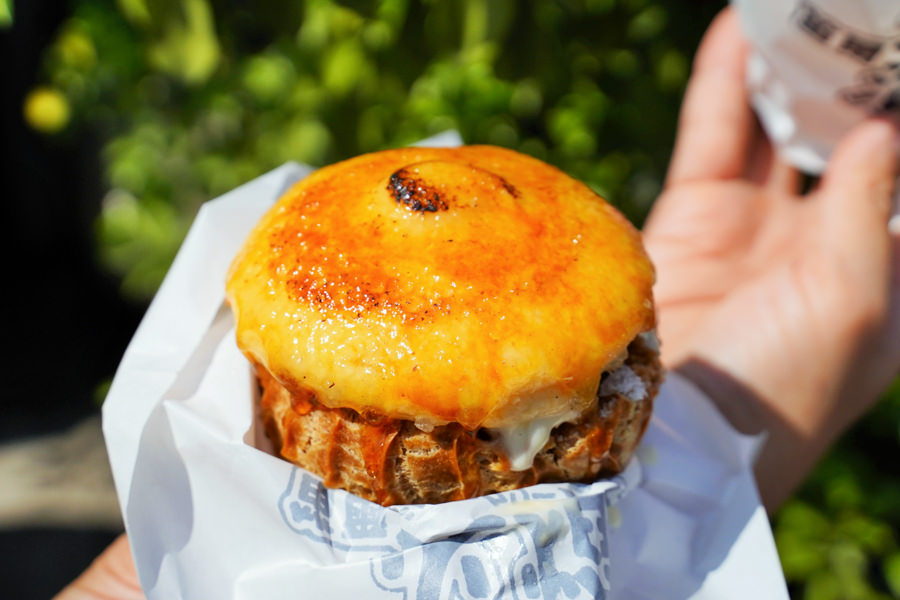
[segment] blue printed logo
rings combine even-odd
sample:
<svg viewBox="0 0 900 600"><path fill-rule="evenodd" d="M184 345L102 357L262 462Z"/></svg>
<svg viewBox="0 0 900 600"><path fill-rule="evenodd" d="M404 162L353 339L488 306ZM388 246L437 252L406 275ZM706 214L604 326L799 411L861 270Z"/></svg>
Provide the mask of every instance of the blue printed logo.
<svg viewBox="0 0 900 600"><path fill-rule="evenodd" d="M606 523L607 491L619 491L616 483L543 485L439 506L418 505L385 508L340 490L328 490L317 477L295 467L279 500L279 509L287 527L314 543L328 547L337 560L368 560L372 583L383 591L395 592L398 598L475 598L548 599L605 598L610 586Z"/></svg>

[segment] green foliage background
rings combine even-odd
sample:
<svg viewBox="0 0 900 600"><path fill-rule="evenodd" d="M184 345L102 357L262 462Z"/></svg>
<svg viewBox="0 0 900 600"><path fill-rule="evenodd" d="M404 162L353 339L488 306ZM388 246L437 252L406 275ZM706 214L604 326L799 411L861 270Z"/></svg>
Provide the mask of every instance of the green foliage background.
<svg viewBox="0 0 900 600"><path fill-rule="evenodd" d="M99 259L121 278L124 296L144 302L154 293L200 204L288 160L321 165L363 152L403 145L448 129L458 129L467 143L500 144L545 159L591 185L640 224L661 186L674 135L678 109L693 51L720 3L691 0L345 0L75 0L72 13L45 54L44 82L27 97L23 113L31 126L49 135L74 136L89 132L103 140L105 195L95 229ZM834 448L804 488L775 517L776 538L794 598L900 599L900 553L896 533L900 524L900 479L891 459L898 452L900 386L895 386L874 412ZM2 0L3 22L14 18L10 2Z"/></svg>

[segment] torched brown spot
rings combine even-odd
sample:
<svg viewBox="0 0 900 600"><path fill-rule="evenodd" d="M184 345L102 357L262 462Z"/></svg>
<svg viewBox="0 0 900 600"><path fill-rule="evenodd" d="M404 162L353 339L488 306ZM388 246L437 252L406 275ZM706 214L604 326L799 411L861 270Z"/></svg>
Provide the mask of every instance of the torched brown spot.
<svg viewBox="0 0 900 600"><path fill-rule="evenodd" d="M519 198L519 193L517 189L509 182L501 176L497 175L496 176L500 181L502 186L511 196L515 198Z"/></svg>
<svg viewBox="0 0 900 600"><path fill-rule="evenodd" d="M412 175L405 167L393 172L389 179L388 190L397 202L405 205L413 210L421 212L435 212L448 209L448 205L438 192L425 181Z"/></svg>
<svg viewBox="0 0 900 600"><path fill-rule="evenodd" d="M449 302L426 298L416 295L404 295L401 289L400 283L374 269L371 273L376 282L370 281L358 276L329 272L325 277L322 269L317 269L310 273L305 273L299 270L297 275L286 280L287 288L295 299L305 301L311 306L323 311L339 311L349 318L364 318L375 312L403 323L420 323L429 322L435 317L441 314L447 314L451 309Z"/></svg>

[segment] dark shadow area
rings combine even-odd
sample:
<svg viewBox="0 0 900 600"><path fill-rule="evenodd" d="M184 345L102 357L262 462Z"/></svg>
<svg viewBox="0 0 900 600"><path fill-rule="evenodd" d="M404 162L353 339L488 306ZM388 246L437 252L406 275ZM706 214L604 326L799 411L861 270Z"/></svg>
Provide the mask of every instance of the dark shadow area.
<svg viewBox="0 0 900 600"><path fill-rule="evenodd" d="M94 393L97 383L111 376L145 307L128 305L118 296L118 282L99 270L94 260L93 227L101 197L99 143L85 136L61 136L51 140L27 128L22 117L23 99L36 81L43 48L65 16L65 3L16 2L15 25L0 32L0 53L15 60L0 61L0 79L5 83L0 99L0 198L0 247L7 260L2 305L4 320L4 337L12 346L12 363L7 362L2 397L0 440L60 430L82 416L97 411Z"/></svg>
<svg viewBox="0 0 900 600"><path fill-rule="evenodd" d="M21 600L45 600L51 598L83 571L85 567L117 537L118 533L105 531L84 531L50 528L24 528L7 531L0 535L0 556L3 560L4 568L0 570L0 589L4 598L15 598ZM40 561L34 557L44 557Z"/></svg>
<svg viewBox="0 0 900 600"><path fill-rule="evenodd" d="M15 23L10 29L0 29L0 82L0 234L0 248L5 259L2 292L3 337L9 349L0 396L0 444L41 434L59 432L98 410L97 385L111 377L145 307L124 303L118 295L118 282L100 272L95 263L92 231L101 196L99 144L88 137L63 134L51 140L27 128L22 117L23 99L37 81L44 49L67 14L67 2L15 2ZM49 598L84 569L115 536L116 532L49 528L0 529L0 596L25 600Z"/></svg>

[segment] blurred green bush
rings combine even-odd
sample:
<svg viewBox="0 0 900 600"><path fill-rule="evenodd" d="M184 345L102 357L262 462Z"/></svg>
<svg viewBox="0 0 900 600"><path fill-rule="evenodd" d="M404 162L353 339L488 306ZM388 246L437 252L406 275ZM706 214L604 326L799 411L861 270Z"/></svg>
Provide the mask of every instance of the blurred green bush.
<svg viewBox="0 0 900 600"><path fill-rule="evenodd" d="M199 204L291 159L319 165L368 151L405 144L446 129L457 128L467 143L488 143L512 147L549 161L582 179L640 223L658 191L670 151L679 100L689 69L689 57L719 2L628 0L419 0L336 1L79 0L46 55L46 80L26 101L25 116L35 129L51 134L87 128L100 133L108 191L96 229L102 261L122 278L125 295L148 299L159 284Z"/></svg>
<svg viewBox="0 0 900 600"><path fill-rule="evenodd" d="M900 380L896 380L877 407L841 439L822 461L800 491L781 508L775 520L775 536L786 577L793 585L793 598L808 600L882 600L900 598L900 548L896 534L900 527L900 473L896 465L900 435Z"/></svg>
<svg viewBox="0 0 900 600"><path fill-rule="evenodd" d="M457 128L467 142L509 146L553 163L589 184L640 224L659 190L673 142L678 107L694 49L721 2L692 0L305 0L74 0L73 11L46 53L44 82L25 100L24 116L32 127L49 135L74 135L87 130L103 139L103 167L107 190L96 226L99 259L121 278L123 295L145 301L154 293L200 204L290 159L320 165L367 151L406 144L446 129ZM900 598L900 554L895 533L900 525L900 477L893 463L900 431L900 386L896 386L878 408L833 450L800 493L775 518L775 533L794 598L817 599ZM0 18L13 19L10 2L2 0Z"/></svg>

